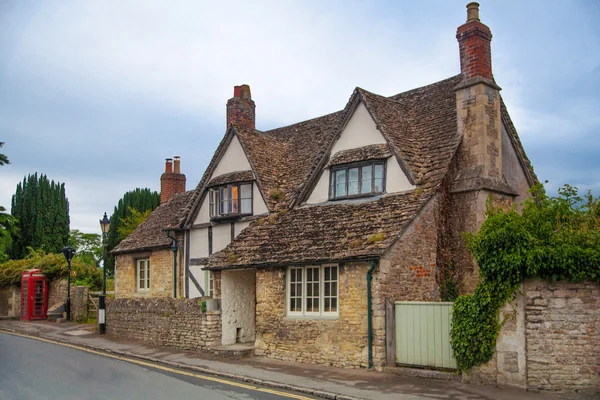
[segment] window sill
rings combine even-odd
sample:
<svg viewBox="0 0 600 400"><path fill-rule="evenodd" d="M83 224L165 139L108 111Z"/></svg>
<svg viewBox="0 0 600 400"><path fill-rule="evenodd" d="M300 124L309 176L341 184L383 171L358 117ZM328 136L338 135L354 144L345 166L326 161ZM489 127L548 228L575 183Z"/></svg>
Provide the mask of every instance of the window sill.
<svg viewBox="0 0 600 400"><path fill-rule="evenodd" d="M287 320L300 320L304 321L308 320L329 321L334 321L339 320L339 315L325 316L305 316L297 315L299 316L293 315L286 315L285 318Z"/></svg>
<svg viewBox="0 0 600 400"><path fill-rule="evenodd" d="M378 192L380 193L374 193L358 195L348 196L343 197L329 198L328 201L337 201L348 200L359 199L372 198L383 195L384 193L382 192Z"/></svg>
<svg viewBox="0 0 600 400"><path fill-rule="evenodd" d="M243 214L236 214L232 215L220 216L212 217L210 218L211 222L215 222L228 221L240 219L244 217L250 216L254 215L251 213L247 213Z"/></svg>

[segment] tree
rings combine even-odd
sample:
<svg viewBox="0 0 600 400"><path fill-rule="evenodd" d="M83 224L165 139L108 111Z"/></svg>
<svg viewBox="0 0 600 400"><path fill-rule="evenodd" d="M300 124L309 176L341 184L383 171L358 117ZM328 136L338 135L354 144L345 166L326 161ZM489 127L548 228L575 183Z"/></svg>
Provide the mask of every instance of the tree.
<svg viewBox="0 0 600 400"><path fill-rule="evenodd" d="M17 184L16 192L12 198L11 214L17 221L16 225L20 232L19 236L12 236L13 242L11 257L17 259L25 257L28 253L27 246L36 249L43 249L49 253L60 253L68 241L70 220L69 215L69 204L65 192L65 185L59 182L49 181L46 175L42 174L38 177L38 173L25 177L22 183Z"/></svg>
<svg viewBox="0 0 600 400"><path fill-rule="evenodd" d="M68 244L76 250L76 256L88 265L99 266L99 263L102 258L103 249L100 235L92 233L84 233L76 229L70 232Z"/></svg>
<svg viewBox="0 0 600 400"><path fill-rule="evenodd" d="M121 220L121 224L118 228L119 239L122 240L130 234L151 214L153 210L148 210L144 212L141 212L129 206L129 215Z"/></svg>
<svg viewBox="0 0 600 400"><path fill-rule="evenodd" d="M123 225L123 221L131 214L130 209L134 209L142 214L153 210L160 205L160 196L158 192L145 188L144 189L136 188L135 190L127 192L118 202L110 219L111 223L107 243L107 250L108 254L107 261L107 274L112 275L114 270L114 256L110 253L120 242L123 238L119 233L119 228Z"/></svg>
<svg viewBox="0 0 600 400"><path fill-rule="evenodd" d="M10 162L5 154L0 154L0 166L3 165L10 164ZM3 142L0 142L0 147L4 147L2 146L6 143Z"/></svg>
<svg viewBox="0 0 600 400"><path fill-rule="evenodd" d="M18 229L16 225L16 219L10 214L5 212L6 210L4 207L0 206L0 263L7 261L12 248L12 236L18 236Z"/></svg>
<svg viewBox="0 0 600 400"><path fill-rule="evenodd" d="M9 214L4 212L7 210L2 206L0 206L0 262L4 262L9 258L8 253L12 246L12 236L17 234L18 230L15 226L15 219ZM6 155L0 153L0 166L5 165L10 163ZM4 142L0 142L0 147L3 147Z"/></svg>

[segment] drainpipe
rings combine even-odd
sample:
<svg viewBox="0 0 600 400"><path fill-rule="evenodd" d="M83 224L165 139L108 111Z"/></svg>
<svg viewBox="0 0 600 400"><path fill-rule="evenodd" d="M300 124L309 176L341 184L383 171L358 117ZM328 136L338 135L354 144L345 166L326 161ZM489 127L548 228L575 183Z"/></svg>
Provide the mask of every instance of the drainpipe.
<svg viewBox="0 0 600 400"><path fill-rule="evenodd" d="M177 296L177 260L178 242L175 236L172 236L172 231L168 230L165 230L166 236L172 240L172 244L171 248L173 252L173 280L174 284L173 289L173 295L176 300Z"/></svg>
<svg viewBox="0 0 600 400"><path fill-rule="evenodd" d="M372 350L373 338L372 315L372 298L371 294L372 274L376 266L377 260L373 259L371 261L371 265L366 275L367 283L367 291L368 313L368 368L369 370L373 368L373 357Z"/></svg>

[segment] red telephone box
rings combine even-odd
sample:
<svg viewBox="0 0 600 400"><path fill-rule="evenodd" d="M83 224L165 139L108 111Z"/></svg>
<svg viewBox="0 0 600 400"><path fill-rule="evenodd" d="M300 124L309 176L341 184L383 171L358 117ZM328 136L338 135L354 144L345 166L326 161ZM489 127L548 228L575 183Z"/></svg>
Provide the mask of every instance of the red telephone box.
<svg viewBox="0 0 600 400"><path fill-rule="evenodd" d="M21 280L21 320L44 319L46 318L47 309L48 285L44 274L38 269L32 269L23 272Z"/></svg>

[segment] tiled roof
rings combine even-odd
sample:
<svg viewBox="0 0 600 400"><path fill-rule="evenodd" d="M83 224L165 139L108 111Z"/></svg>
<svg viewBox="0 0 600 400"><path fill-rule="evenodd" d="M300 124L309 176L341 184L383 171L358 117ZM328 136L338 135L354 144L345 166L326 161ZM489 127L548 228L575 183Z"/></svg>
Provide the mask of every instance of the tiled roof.
<svg viewBox="0 0 600 400"><path fill-rule="evenodd" d="M255 222L243 231L239 235L226 249L211 256L208 263L209 268L220 269L282 265L289 265L301 261L305 263L362 259L380 256L393 242L422 207L430 196L430 190L419 190L404 194L384 195L377 199L355 200L319 206L302 207L276 213Z"/></svg>
<svg viewBox="0 0 600 400"><path fill-rule="evenodd" d="M225 174L218 176L213 178L208 182L207 187L211 187L232 183L250 181L254 180L254 175L252 171L248 170L249 171L238 171Z"/></svg>
<svg viewBox="0 0 600 400"><path fill-rule="evenodd" d="M192 223L206 188L226 179L240 179L239 173L249 178L251 171L243 171L209 179L233 137L237 136L253 170L256 182L273 216L250 224L225 250L211 256L210 266L218 269L239 266L283 264L301 259L307 262L373 256L381 253L431 196L446 174L461 140L458 134L455 89L462 79L460 75L387 98L357 88L343 110L317 118L269 131L247 130L230 127L218 147L197 188L188 195L189 199L171 219L168 225L181 228ZM300 207L325 166L356 161L362 157L387 157L394 155L417 190L399 195L386 195L375 201L338 202L320 206ZM329 157L333 145L356 106L362 100L388 144L341 152ZM509 134L523 162L530 183L537 181L503 103L502 114L508 126ZM152 241L146 233L145 239L129 244L127 248L152 246ZM381 241L368 244L366 238L379 231L386 237ZM165 234L157 230L157 237Z"/></svg>
<svg viewBox="0 0 600 400"><path fill-rule="evenodd" d="M165 234L164 229L174 227L176 227L187 209L187 205L195 191L187 191L187 192L175 194L168 202L162 204L153 211L144 222L137 227L132 233L123 240L113 249L112 253L123 253L146 250L170 246L172 242Z"/></svg>
<svg viewBox="0 0 600 400"><path fill-rule="evenodd" d="M392 155L387 144L375 144L354 149L344 150L336 152L329 160L328 166L332 166L363 161L382 159L388 158Z"/></svg>
<svg viewBox="0 0 600 400"><path fill-rule="evenodd" d="M440 183L447 171L451 159L456 151L461 139L458 134L457 123L455 86L461 81L460 75L388 98L380 96L361 90L363 98L369 111L382 132L388 139L391 147L400 159L402 164L408 169L417 186L428 187L433 187Z"/></svg>

